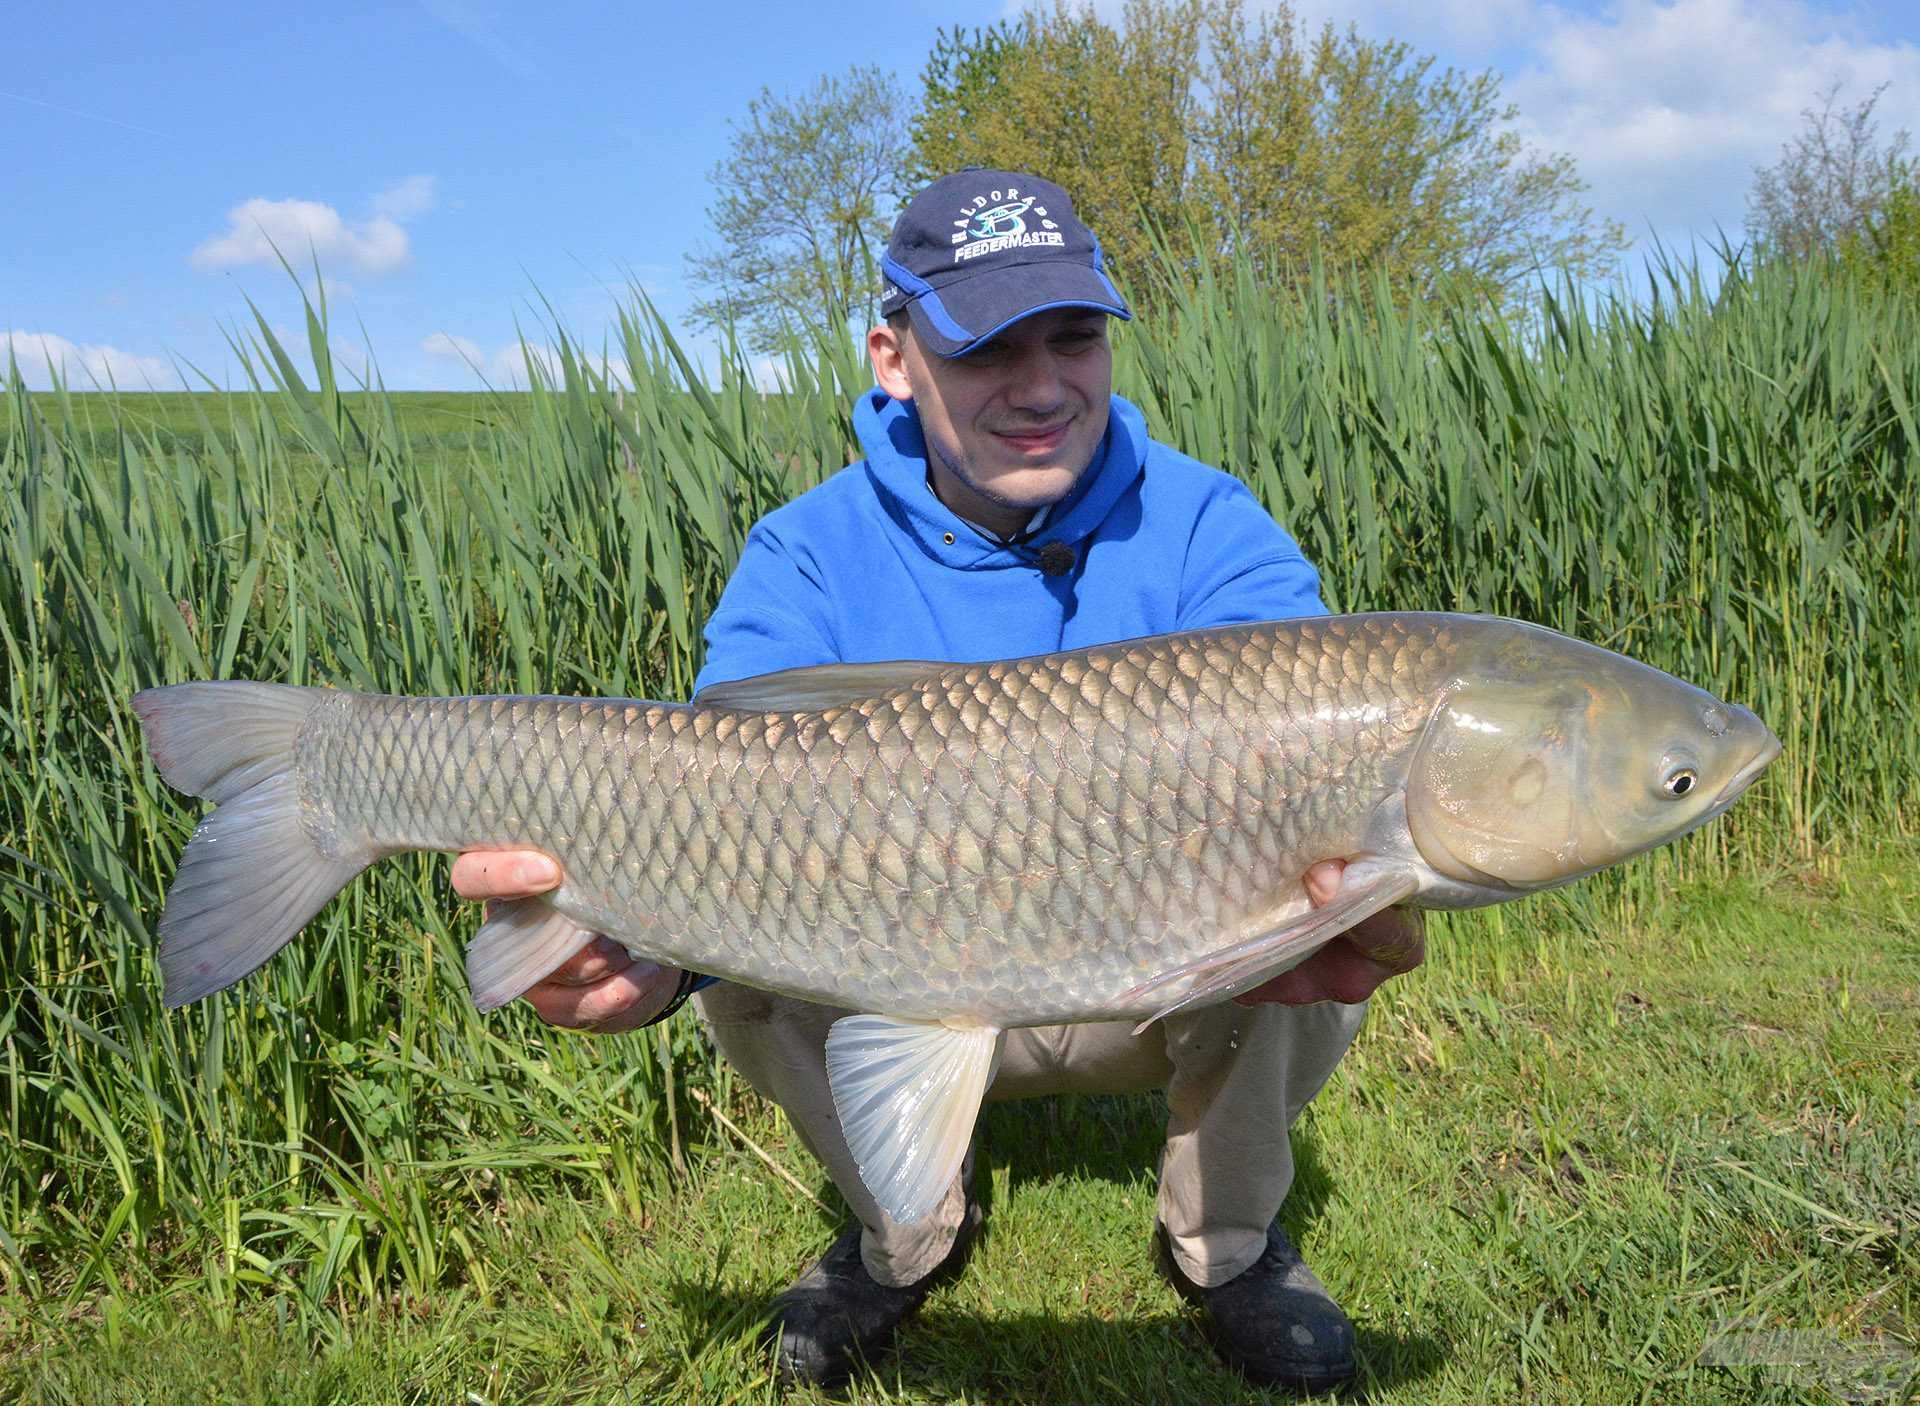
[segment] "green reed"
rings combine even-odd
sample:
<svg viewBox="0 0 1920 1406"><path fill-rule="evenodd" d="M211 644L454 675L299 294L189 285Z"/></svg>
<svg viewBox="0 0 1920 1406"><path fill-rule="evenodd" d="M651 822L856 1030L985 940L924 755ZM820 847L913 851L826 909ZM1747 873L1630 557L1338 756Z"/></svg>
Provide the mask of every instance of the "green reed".
<svg viewBox="0 0 1920 1406"><path fill-rule="evenodd" d="M1920 563L1920 480L1916 476L1920 306L1793 266L1729 267L1716 291L1705 287L1697 267L1658 266L1652 303L1550 291L1533 322L1518 326L1465 306L1397 308L1381 287L1317 276L1304 299L1263 299L1243 269L1238 285L1171 280L1175 315L1165 329L1132 336L1120 381L1166 438L1245 477L1321 568L1333 608L1480 610L1538 621L1629 653L1755 707L1787 744L1763 807L1745 807L1714 835L1757 827L1808 855L1831 836L1912 814L1909 786L1920 760L1915 683L1920 634L1911 605Z"/></svg>
<svg viewBox="0 0 1920 1406"><path fill-rule="evenodd" d="M869 382L857 348L830 338L787 347L778 394L757 392L745 353L729 345L710 385L653 310L639 300L620 313L614 346L590 350L561 335L556 375L529 360L530 393L471 397L466 420L421 428L381 389L343 389L329 353L324 306L308 310L309 379L263 321L237 344L249 389L194 397L184 431L113 395L30 395L10 368L0 458L0 731L0 1282L56 1302L113 1301L154 1275L198 1274L215 1308L267 1291L311 1316L485 1272L460 1224L518 1185L563 1179L633 1216L673 1173L692 1083L726 1087L687 1020L663 1032L589 1041L549 1032L523 1012L475 1016L457 967L466 924L434 863L411 859L370 873L260 976L188 1011L163 1012L150 927L197 809L162 786L144 755L127 699L151 684L229 675L401 692L527 691L684 697L700 661L700 626L755 519L856 456L848 404ZM1665 269L1650 302L1559 293L1525 326L1464 306L1399 307L1368 282L1321 276L1302 298L1182 274L1169 260L1163 317L1120 332L1118 381L1163 439L1244 476L1320 565L1335 608L1480 609L1539 620L1632 653L1757 707L1786 740L1787 755L1755 799L1684 853L1695 865L1797 851L1913 819L1907 781L1920 770L1916 399L1920 399L1920 309L1909 299L1783 269L1731 269L1712 291L1690 269Z"/></svg>

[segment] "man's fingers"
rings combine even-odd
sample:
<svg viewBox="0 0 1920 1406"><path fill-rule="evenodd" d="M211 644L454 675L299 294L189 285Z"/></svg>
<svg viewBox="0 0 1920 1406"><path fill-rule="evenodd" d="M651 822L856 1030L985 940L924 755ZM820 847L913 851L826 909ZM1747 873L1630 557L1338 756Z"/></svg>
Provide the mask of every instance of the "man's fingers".
<svg viewBox="0 0 1920 1406"><path fill-rule="evenodd" d="M1353 949L1396 974L1420 965L1424 958L1424 914L1423 910L1395 907L1373 915L1353 927L1343 936Z"/></svg>
<svg viewBox="0 0 1920 1406"><path fill-rule="evenodd" d="M1322 907L1333 901L1337 894L1347 861L1340 859L1332 859L1319 862L1309 867L1303 876L1303 883L1310 901L1314 907Z"/></svg>
<svg viewBox="0 0 1920 1406"><path fill-rule="evenodd" d="M460 855L453 864L451 875L453 888L460 897L472 900L495 898L518 898L534 896L551 890L560 884L563 876L559 864L549 856L536 851L469 851Z"/></svg>
<svg viewBox="0 0 1920 1406"><path fill-rule="evenodd" d="M1356 951L1343 936L1335 938L1300 965L1234 999L1243 1005L1270 1002L1293 1005L1304 1005L1333 1000L1350 1004L1366 1000L1383 981L1396 974L1395 970Z"/></svg>
<svg viewBox="0 0 1920 1406"><path fill-rule="evenodd" d="M544 979L541 985L582 986L598 982L635 964L635 960L623 947L602 935L596 935L593 940Z"/></svg>
<svg viewBox="0 0 1920 1406"><path fill-rule="evenodd" d="M1418 909L1390 908L1369 917L1329 942L1298 966L1234 999L1245 1005L1272 1002L1303 1006L1325 1000L1352 1004L1367 999L1386 980L1419 966L1424 959L1424 914Z"/></svg>
<svg viewBox="0 0 1920 1406"><path fill-rule="evenodd" d="M557 1026L611 1034L641 1027L664 1007L677 986L677 974L649 962L636 962L589 985L566 985L551 981L539 983L524 994L542 1020Z"/></svg>

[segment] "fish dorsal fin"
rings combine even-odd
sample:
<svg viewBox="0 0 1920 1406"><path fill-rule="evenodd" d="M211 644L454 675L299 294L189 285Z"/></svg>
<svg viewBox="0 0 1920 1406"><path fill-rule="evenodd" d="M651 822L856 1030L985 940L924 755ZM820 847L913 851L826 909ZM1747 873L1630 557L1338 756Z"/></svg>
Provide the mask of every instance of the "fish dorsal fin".
<svg viewBox="0 0 1920 1406"><path fill-rule="evenodd" d="M877 1015L853 1015L834 1022L825 1045L830 1087L844 1136L866 1186L880 1207L897 1223L917 1222L938 1204L962 1168L984 1093L992 1074L1000 1029L989 1026L966 1027Z"/></svg>
<svg viewBox="0 0 1920 1406"><path fill-rule="evenodd" d="M867 663L841 663L788 669L708 686L694 699L696 705L745 712L814 712L852 705L899 688L918 683L949 665L932 661L908 660Z"/></svg>

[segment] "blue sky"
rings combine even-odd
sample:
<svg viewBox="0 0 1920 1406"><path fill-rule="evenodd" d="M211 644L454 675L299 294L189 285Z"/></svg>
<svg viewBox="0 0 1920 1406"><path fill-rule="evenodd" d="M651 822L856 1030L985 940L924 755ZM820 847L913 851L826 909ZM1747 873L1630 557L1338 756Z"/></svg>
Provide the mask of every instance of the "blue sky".
<svg viewBox="0 0 1920 1406"><path fill-rule="evenodd" d="M499 378L519 327L541 338L536 288L571 329L596 339L628 278L641 280L671 318L691 302L682 259L704 235L709 171L725 155L729 124L763 85L793 91L856 62L888 66L911 88L938 26L996 19L1002 4L534 5L495 0L313 6L96 4L34 7L10 17L0 72L0 349L9 340L40 381L50 354L78 385L109 371L123 386L172 386L181 360L222 379L233 373L222 332L246 319L248 296L278 325L298 326L298 297L260 238L259 226L319 252L335 297L336 340L349 350L369 342L387 383L397 389L477 386L461 351ZM1818 89L1838 77L1855 98L1886 82L1882 127L1920 130L1920 8L1897 0L1625 0L1612 4L1549 5L1530 0L1304 0L1295 11L1408 41L1454 65L1497 68L1528 140L1577 156L1598 210L1670 243L1740 225L1752 166L1771 160Z"/></svg>

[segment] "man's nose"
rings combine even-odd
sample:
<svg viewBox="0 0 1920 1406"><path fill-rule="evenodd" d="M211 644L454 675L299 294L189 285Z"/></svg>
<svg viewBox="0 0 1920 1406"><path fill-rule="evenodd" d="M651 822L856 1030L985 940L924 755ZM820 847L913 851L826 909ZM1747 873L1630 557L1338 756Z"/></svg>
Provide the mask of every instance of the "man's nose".
<svg viewBox="0 0 1920 1406"><path fill-rule="evenodd" d="M1007 397L1010 403L1020 408L1043 411L1057 408L1064 397L1064 381L1052 349L1042 346L1028 350L1011 367Z"/></svg>

